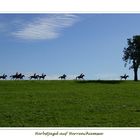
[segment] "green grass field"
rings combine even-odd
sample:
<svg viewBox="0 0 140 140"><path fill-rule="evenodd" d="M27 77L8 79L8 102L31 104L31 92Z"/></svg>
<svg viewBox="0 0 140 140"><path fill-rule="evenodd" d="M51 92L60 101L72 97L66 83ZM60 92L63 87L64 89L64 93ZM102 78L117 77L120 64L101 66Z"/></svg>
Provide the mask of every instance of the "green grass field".
<svg viewBox="0 0 140 140"><path fill-rule="evenodd" d="M0 83L0 127L140 127L140 82L128 81L79 81L46 81L48 80L43 81L25 80L18 81L1 80Z"/></svg>

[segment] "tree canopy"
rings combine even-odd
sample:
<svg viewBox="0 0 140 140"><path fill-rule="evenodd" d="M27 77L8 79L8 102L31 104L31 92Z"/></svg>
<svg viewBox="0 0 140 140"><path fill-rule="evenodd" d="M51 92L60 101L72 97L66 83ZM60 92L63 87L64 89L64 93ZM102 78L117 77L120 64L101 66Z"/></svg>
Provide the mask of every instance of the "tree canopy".
<svg viewBox="0 0 140 140"><path fill-rule="evenodd" d="M138 74L138 69L140 65L140 35L134 35L136 36L132 36L134 37L132 38L127 39L127 42L128 46L129 47L125 48L124 47L123 54L124 52L123 59L125 62L125 67L129 62L130 66L129 68L134 70L134 81L138 81L138 76L137 72Z"/></svg>

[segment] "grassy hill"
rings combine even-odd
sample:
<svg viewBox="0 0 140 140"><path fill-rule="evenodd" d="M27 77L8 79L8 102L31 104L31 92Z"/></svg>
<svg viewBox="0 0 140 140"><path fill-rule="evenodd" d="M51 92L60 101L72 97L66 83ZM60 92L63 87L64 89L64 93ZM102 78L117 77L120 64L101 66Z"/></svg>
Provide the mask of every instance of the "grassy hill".
<svg viewBox="0 0 140 140"><path fill-rule="evenodd" d="M0 127L63 127L140 127L140 82L126 81L63 81L65 80L59 81L35 81L33 80L29 81L24 80L18 81L1 80L0 83Z"/></svg>

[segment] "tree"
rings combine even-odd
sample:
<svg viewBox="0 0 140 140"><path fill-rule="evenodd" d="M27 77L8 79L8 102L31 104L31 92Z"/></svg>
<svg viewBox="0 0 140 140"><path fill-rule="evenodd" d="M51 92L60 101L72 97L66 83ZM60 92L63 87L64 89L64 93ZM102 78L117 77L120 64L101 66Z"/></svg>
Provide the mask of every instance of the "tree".
<svg viewBox="0 0 140 140"><path fill-rule="evenodd" d="M124 48L123 53L124 53L123 58L123 59L125 62L125 67L127 64L128 63L132 65L128 68L130 69L133 69L134 71L134 81L138 81L138 69L140 65L140 35L135 35L137 36L133 36L132 40L131 38L127 39L128 48Z"/></svg>

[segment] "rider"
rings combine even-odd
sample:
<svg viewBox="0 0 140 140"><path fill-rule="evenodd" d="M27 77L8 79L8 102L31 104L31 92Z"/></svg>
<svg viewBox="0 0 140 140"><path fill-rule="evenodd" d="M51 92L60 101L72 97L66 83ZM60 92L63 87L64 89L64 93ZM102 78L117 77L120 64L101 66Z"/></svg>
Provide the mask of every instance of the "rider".
<svg viewBox="0 0 140 140"><path fill-rule="evenodd" d="M18 76L18 72L16 72L16 76Z"/></svg>
<svg viewBox="0 0 140 140"><path fill-rule="evenodd" d="M83 76L85 74L81 73L80 76Z"/></svg>
<svg viewBox="0 0 140 140"><path fill-rule="evenodd" d="M34 73L34 78L36 75L36 73Z"/></svg>

